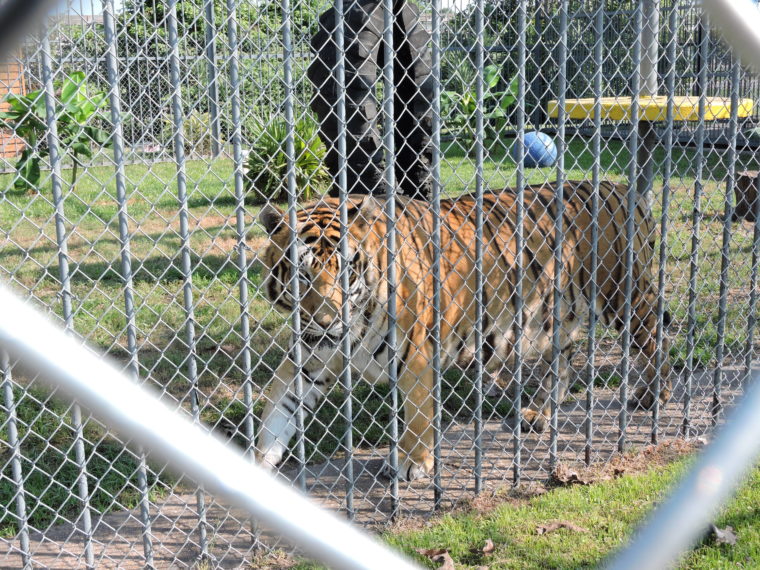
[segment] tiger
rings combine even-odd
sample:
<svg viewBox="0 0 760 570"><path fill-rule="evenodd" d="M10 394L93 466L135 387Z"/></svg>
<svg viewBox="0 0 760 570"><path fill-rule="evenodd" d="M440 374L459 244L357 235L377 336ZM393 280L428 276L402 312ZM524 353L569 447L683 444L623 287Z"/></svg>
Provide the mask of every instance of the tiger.
<svg viewBox="0 0 760 570"><path fill-rule="evenodd" d="M292 335L287 353L273 374L254 453L258 463L270 469L280 463L297 428L296 345L301 345L301 403L305 411L312 413L344 369L341 264L348 264L347 333L350 343L350 371L370 383L389 381L389 359L394 358L405 428L398 442L398 468L394 474L386 460L381 473L409 481L429 476L433 467L434 371L434 217L429 203L399 196L395 198L395 268L396 284L395 357L391 355L389 321L387 200L371 195L349 195L345 204L348 220L345 232L348 256L339 255L341 228L338 198L321 198L298 209L293 233L284 212L268 204L258 216L270 239L263 250L263 293L276 308L290 315L299 306L300 339ZM554 296L557 182L524 187L522 260L518 264L516 229L518 194L515 188L482 195L481 335L476 334L477 303L476 196L471 194L440 200L440 366L466 366L480 353L486 374L514 366L516 330L516 288L519 266L522 270L522 316L521 355L551 362ZM598 186L598 237L596 275L592 276L592 202L594 187L590 181L563 182L564 211L560 214L565 235L560 248L560 303L559 403L565 398L574 343L580 336L591 305L601 322L622 332L625 325L626 226L628 185L603 180ZM633 392L629 407L652 408L658 368L662 379L659 399L663 404L670 398L668 339L657 342L657 293L652 273L655 227L647 206L642 199L634 207L633 261L629 327L632 349L646 357L645 384ZM552 379L550 374L539 385L531 402L520 409L523 430L544 431L551 415ZM290 284L293 271L298 282L300 303L294 301ZM596 298L590 299L592 279L597 283ZM661 351L660 366L655 366L657 351Z"/></svg>

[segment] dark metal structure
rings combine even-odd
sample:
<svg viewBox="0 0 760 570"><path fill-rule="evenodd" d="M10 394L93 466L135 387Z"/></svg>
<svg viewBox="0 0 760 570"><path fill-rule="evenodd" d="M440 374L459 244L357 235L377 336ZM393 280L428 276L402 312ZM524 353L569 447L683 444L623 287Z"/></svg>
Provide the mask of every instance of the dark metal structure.
<svg viewBox="0 0 760 570"><path fill-rule="evenodd" d="M384 167L381 126L379 121L377 80L384 64L383 5L377 0L362 0L345 4L345 58L346 140L347 188L350 193L382 193L382 179ZM407 196L426 199L430 194L430 182L433 79L430 56L430 36L423 26L419 9L413 4L397 0L394 4L393 47L395 56L393 62L395 83L394 98L395 176L400 192ZM337 101L340 95L336 74L338 51L335 41L336 11L332 8L319 17L319 31L311 40L315 57L308 69L308 77L315 89L311 107L319 117L321 137L328 147L327 164L336 181L339 170ZM338 196L337 187L333 187L331 195Z"/></svg>

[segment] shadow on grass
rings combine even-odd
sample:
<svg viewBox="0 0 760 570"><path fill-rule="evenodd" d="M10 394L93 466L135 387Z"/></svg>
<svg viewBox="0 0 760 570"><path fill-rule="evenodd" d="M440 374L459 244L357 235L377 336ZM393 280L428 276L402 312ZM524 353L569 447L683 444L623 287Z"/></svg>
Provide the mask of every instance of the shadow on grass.
<svg viewBox="0 0 760 570"><path fill-rule="evenodd" d="M210 198L205 196L193 196L188 199L188 207L192 209L211 206L224 207L236 207L238 203L234 196L222 196L214 198ZM266 201L252 192L244 196L244 206L251 208L260 208L269 203L283 209L287 208L287 200L279 200L271 199Z"/></svg>
<svg viewBox="0 0 760 570"><path fill-rule="evenodd" d="M181 252L177 251L174 256L165 256L159 255L140 260L134 260L132 268L132 278L134 282L163 282L180 281L185 278L181 268L182 263ZM214 255L200 256L191 252L191 273L193 280L209 280L218 279L227 284L234 284L238 282L240 274L236 261L232 256ZM124 283L118 266L105 262L82 263L72 266L71 276L72 282L83 281L94 281ZM248 267L248 278L253 282L258 282L263 268L259 263L255 262Z"/></svg>
<svg viewBox="0 0 760 570"><path fill-rule="evenodd" d="M161 283L183 280L181 252L178 248L174 256L157 255L143 259L132 259L132 280L136 283L142 282ZM191 270L193 281L218 279L227 284L237 284L240 274L235 253L231 251L230 255L210 255L200 256L193 252L191 256ZM72 284L94 282L123 286L124 282L121 272L121 265L119 259L112 262L103 261L76 263L70 261L69 270ZM260 263L249 258L248 279L255 285L260 282L262 267ZM50 274L48 270L42 269L28 273L28 277L37 281ZM15 254L0 254L0 260L4 257ZM47 248L52 252L56 248Z"/></svg>
<svg viewBox="0 0 760 570"><path fill-rule="evenodd" d="M212 206L225 207L237 207L237 201L234 196L221 196L213 199L205 196L195 196L188 198L188 207L191 209ZM253 206L255 205L249 197L245 197L244 202L246 206Z"/></svg>
<svg viewBox="0 0 760 570"><path fill-rule="evenodd" d="M151 233L133 231L130 240L133 249L142 242L157 244L167 240L174 240L179 243L181 236L178 229L174 229L167 223L164 230ZM121 241L115 236L118 232L117 226L113 225L111 237L107 237L108 233L101 235L89 235L82 239L81 234L77 234L74 240L69 239L67 244L70 251L84 244L89 245L93 243L103 244L117 248L121 247ZM21 249L27 257L43 254L58 253L59 249L55 235L46 235L38 234L39 237L43 237L48 245L25 248ZM235 232L235 226L227 224L204 227L201 231L211 239L222 234L223 231ZM4 259L18 255L18 250L8 248L0 253L0 262ZM11 232L10 239L15 238ZM114 260L118 260L118 256L114 256ZM250 231L245 237L249 237Z"/></svg>

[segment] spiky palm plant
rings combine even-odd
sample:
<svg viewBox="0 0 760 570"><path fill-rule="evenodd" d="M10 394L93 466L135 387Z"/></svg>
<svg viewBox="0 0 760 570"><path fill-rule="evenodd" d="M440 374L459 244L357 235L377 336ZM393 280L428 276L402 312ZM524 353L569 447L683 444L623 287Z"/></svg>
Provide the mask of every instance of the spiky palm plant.
<svg viewBox="0 0 760 570"><path fill-rule="evenodd" d="M288 163L286 151L286 144L288 133L288 126L284 117L262 118L255 120L248 137L253 142L246 161L246 191L255 191L257 199L266 201L270 200L279 201L286 199L288 188ZM318 135L318 127L312 116L306 115L294 124L294 169L297 197L306 201L325 191L329 183L329 174L324 162L326 148Z"/></svg>

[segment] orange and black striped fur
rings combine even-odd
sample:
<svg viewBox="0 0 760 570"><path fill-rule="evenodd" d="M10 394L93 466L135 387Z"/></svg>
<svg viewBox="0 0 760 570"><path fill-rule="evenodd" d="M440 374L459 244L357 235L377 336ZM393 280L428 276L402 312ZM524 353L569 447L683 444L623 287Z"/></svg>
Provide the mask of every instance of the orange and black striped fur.
<svg viewBox="0 0 760 570"><path fill-rule="evenodd" d="M433 353L433 218L429 204L398 197L396 210L397 340L398 383L403 396L405 431L400 439L399 476L410 480L424 476L432 470L433 373L430 365ZM591 182L567 182L564 186L564 238L561 269L560 400L565 396L573 340L579 335L591 303L602 321L622 331L624 318L626 186L604 181L599 188L598 269L591 275L592 187ZM303 356L303 405L311 412L339 375L343 366L340 338L342 333L338 201L327 197L304 207L297 214L297 252ZM348 200L348 239L351 366L353 373L371 382L387 381L388 350L386 217L385 202L373 197L351 195ZM469 195L441 201L441 248L442 366L465 365L476 353L476 247L475 196ZM482 260L484 365L487 371L501 370L513 360L517 266L515 226L517 207L514 189L484 195ZM522 354L551 360L555 234L554 215L556 183L525 188L523 311ZM635 391L632 404L647 408L654 404L656 341L656 293L651 273L654 227L645 205L636 206L630 329L633 347L648 357L645 373L648 384ZM275 372L257 446L258 459L272 467L280 461L295 430L295 371L292 338L291 350ZM282 212L269 206L260 214L271 240L262 256L266 269L264 291L274 305L288 313L295 307L289 285L292 268L288 251L291 235ZM525 429L543 430L549 417L551 380L544 380L530 405L521 409ZM661 369L665 379L670 371L665 341ZM595 299L589 299L592 278L599 288ZM669 397L669 383L664 380L660 399Z"/></svg>

